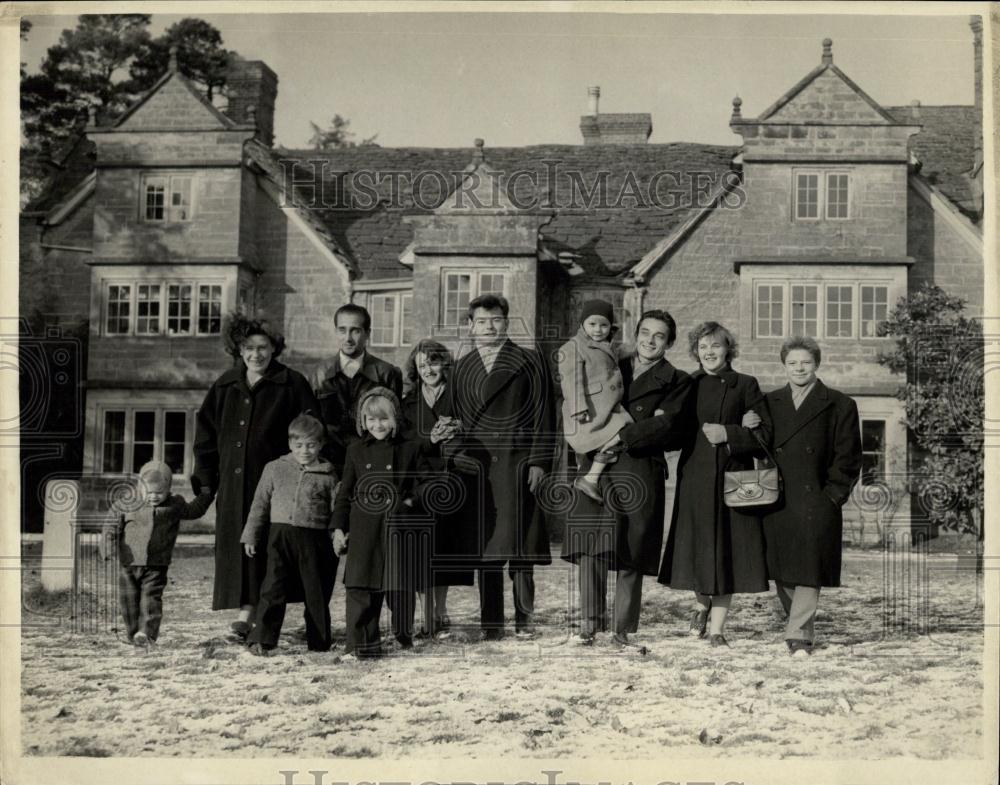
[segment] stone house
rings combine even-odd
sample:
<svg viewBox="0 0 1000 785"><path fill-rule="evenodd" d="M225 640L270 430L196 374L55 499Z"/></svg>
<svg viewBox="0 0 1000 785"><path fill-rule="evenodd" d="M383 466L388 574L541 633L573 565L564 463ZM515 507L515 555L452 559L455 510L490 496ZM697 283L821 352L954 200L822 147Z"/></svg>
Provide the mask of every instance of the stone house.
<svg viewBox="0 0 1000 785"><path fill-rule="evenodd" d="M49 474L70 471L110 478L130 473L151 458L163 458L183 477L191 471L195 412L211 382L229 365L220 336L224 314L236 310L257 313L279 323L289 343L283 360L307 374L333 353L333 312L344 302L362 303L373 313L371 352L402 365L418 339L432 335L462 351L465 306L479 293L501 292L510 300L513 338L549 350L575 329L574 315L581 301L599 295L615 302L626 336L643 309L665 307L676 317L681 337L669 356L681 368L693 369L683 337L696 323L713 318L735 330L742 346L737 368L757 376L765 390L784 383L777 350L790 334L813 334L823 346L822 379L855 397L862 412L867 475L847 518L884 525L887 512L920 525L904 494L887 511L881 481L897 487L907 472L907 441L895 378L878 365L876 327L899 298L927 280L965 298L974 316L983 310L981 87L981 25L973 20L977 99L974 106L881 106L833 64L832 43L824 40L820 63L773 104L751 119L734 98L730 127L743 143L729 147L688 143L648 144L653 119L647 114L600 114L598 88L580 125L582 144L488 149L480 139L469 149L363 147L319 152L272 147L277 77L263 62L237 60L229 79L229 104L220 111L173 66L145 96L111 125L95 125L57 161L49 189L21 215L21 311L35 331L80 326L85 385L78 433L64 440L79 449L79 466L63 458L23 456L36 483Z"/></svg>

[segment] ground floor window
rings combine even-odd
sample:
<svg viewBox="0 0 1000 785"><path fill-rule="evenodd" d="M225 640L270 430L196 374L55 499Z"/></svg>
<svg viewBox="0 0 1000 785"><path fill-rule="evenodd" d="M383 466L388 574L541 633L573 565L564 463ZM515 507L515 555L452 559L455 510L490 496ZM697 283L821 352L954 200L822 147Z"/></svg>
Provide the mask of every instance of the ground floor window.
<svg viewBox="0 0 1000 785"><path fill-rule="evenodd" d="M163 460L176 475L187 476L191 470L192 429L188 426L193 423L194 411L167 407L137 407L110 407L103 410L100 444L100 466L103 473L135 473L149 460Z"/></svg>
<svg viewBox="0 0 1000 785"><path fill-rule="evenodd" d="M862 485L871 485L880 483L885 479L886 465L886 424L885 420L863 419L861 424L862 430L862 466L861 481Z"/></svg>

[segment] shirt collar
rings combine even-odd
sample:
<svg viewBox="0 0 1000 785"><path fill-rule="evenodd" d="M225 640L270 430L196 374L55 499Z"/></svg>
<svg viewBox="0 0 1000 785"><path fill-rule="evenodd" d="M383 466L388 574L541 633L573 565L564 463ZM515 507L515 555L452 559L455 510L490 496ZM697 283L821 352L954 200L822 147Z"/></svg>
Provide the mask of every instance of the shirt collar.
<svg viewBox="0 0 1000 785"><path fill-rule="evenodd" d="M356 357L349 357L340 350L339 357L340 372L351 379L363 367L366 357L366 351L362 351L360 355Z"/></svg>

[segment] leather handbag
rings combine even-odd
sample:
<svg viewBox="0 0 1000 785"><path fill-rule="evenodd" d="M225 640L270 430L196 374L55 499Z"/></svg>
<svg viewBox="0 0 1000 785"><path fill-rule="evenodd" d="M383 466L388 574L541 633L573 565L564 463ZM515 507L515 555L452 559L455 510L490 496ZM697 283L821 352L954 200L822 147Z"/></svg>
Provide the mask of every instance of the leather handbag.
<svg viewBox="0 0 1000 785"><path fill-rule="evenodd" d="M762 466L759 459L754 458L755 468L751 470L733 471L724 471L723 499L726 506L733 508L748 508L765 507L775 504L780 500L782 491L782 479L775 459L756 431L751 431L765 452L772 466Z"/></svg>

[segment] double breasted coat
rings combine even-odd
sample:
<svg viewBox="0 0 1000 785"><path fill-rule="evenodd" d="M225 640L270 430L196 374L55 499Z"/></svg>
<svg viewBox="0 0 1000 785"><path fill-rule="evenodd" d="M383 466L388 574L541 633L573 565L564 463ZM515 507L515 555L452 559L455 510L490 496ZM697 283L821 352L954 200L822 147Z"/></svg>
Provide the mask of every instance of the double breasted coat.
<svg viewBox="0 0 1000 785"><path fill-rule="evenodd" d="M344 472L333 509L333 528L342 530L349 535L344 578L345 587L376 592L423 589L434 520L421 509L421 486L431 473L420 442L406 439L399 434L380 441L367 434L348 446L345 458ZM411 508L404 503L408 498L414 502Z"/></svg>
<svg viewBox="0 0 1000 785"><path fill-rule="evenodd" d="M216 488L215 569L212 610L237 608L244 604L256 604L266 571L266 549L259 549L256 557L245 559L240 539L258 482L266 464L288 452L288 426L299 414L310 413L318 417L318 405L308 381L301 374L273 359L259 381L251 388L246 382L246 367L242 361L219 377L209 390L196 416L196 434L193 447L195 466L191 481L196 494L203 487Z"/></svg>
<svg viewBox="0 0 1000 785"><path fill-rule="evenodd" d="M862 463L862 451L858 409L852 399L818 381L796 410L792 402L790 385L768 393L767 400L774 423L773 452L783 478L784 493L781 503L763 517L770 579L794 585L833 587L840 585L842 534L842 508L859 476Z"/></svg>
<svg viewBox="0 0 1000 785"><path fill-rule="evenodd" d="M435 524L431 558L430 584L435 585L474 585L474 573L472 567L477 560L476 543L477 502L479 495L479 482L482 478L481 463L472 461L456 454L449 443L431 444L430 435L439 417L455 417L453 386L445 381L443 389L433 406L428 405L418 384L402 402L403 415L406 421L406 437L423 442L428 463L437 483L441 483L440 493L428 494L424 501L428 512L434 516Z"/></svg>
<svg viewBox="0 0 1000 785"><path fill-rule="evenodd" d="M477 551L483 561L547 564L552 561L543 514L528 486L529 467L540 467L546 472L551 470L555 452L554 413L550 376L539 353L506 340L500 348L491 371L487 370L478 350L474 349L456 362L452 376L455 410L465 429L460 439L466 454L478 457L485 477L477 504Z"/></svg>
<svg viewBox="0 0 1000 785"><path fill-rule="evenodd" d="M569 446L578 453L586 454L599 449L632 420L621 405L624 392L624 382L619 366L618 349L609 341L596 341L590 338L581 326L576 334L559 349L558 373L562 394L561 410L564 435ZM587 422L579 422L573 417L582 413L588 414Z"/></svg>
<svg viewBox="0 0 1000 785"><path fill-rule="evenodd" d="M605 470L605 482L608 488L608 504L602 507L583 494L576 493L575 506L570 515L563 547L563 558L575 562L580 555L605 556L610 567L632 569L648 575L656 575L662 547L665 521L665 482L667 478L666 452L680 450L686 443L693 426L693 415L690 409L692 386L691 377L663 358L633 381L633 359L627 356L619 364L625 387L623 405L635 421L618 432L626 450ZM607 530L607 534L596 531L597 526ZM613 544L613 553L606 552Z"/></svg>
<svg viewBox="0 0 1000 785"><path fill-rule="evenodd" d="M762 524L759 516L728 508L723 501L724 472L753 468L753 458L766 456L755 436L740 424L745 413L752 408L762 419L757 433L765 443L769 440L772 428L764 397L755 378L726 368L714 376L699 370L693 374L694 427L680 455L672 521L659 574L659 581L676 589L689 589L702 594L719 595L741 592L762 592L768 589ZM727 442L713 446L700 429L705 422L725 425Z"/></svg>

